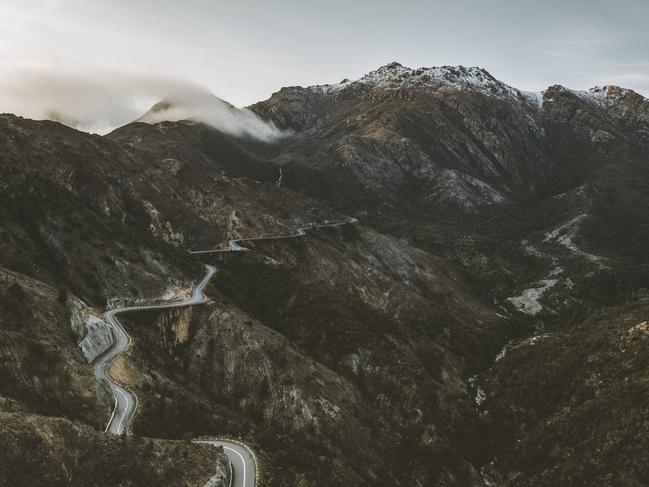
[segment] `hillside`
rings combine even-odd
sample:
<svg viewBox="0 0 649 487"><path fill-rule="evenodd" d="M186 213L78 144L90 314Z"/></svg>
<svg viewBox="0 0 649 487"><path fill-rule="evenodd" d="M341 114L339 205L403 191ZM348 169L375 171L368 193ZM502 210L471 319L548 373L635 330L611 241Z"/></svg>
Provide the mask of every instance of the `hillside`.
<svg viewBox="0 0 649 487"><path fill-rule="evenodd" d="M257 138L250 132L234 134L214 127L207 118L181 119L183 99L165 100L146 116L100 138L54 123L0 115L0 350L2 413L10 427L4 439L13 446L38 445L34 474L61 483L72 471L78 486L104 474L115 485L158 483L166 475L172 485L201 485L221 453L182 442L196 435L242 438L255 449L266 486L484 486L483 474L503 485L607 485L642 485L642 455L624 446L628 476L610 476L609 457L578 430L591 418L588 434L619 447L623 428L642 428L642 352L646 290L649 286L649 101L629 90L608 85L581 92L554 85L541 93L527 93L502 83L481 68L445 67L411 69L392 62L354 81L307 87L288 87L249 108L257 123L271 122L283 135ZM102 351L101 311L119 303L171 302L189 294L207 263L218 269L201 306L129 313L119 318L133 343L114 366L122 381L137 394L139 404L133 420L134 437L123 440L102 433L114 403L106 383L94 376L88 361ZM287 234L313 222L342 221L353 215L360 223L311 230L302 238L247 242L248 252L189 254L189 250L223 248L227 239ZM134 477L98 466L102 450L126 470L145 465ZM495 364L493 359L508 342L518 344L533 333L545 337L533 346L518 345ZM90 460L81 467L73 452L87 450ZM55 448L42 447L44 429ZM588 461L604 466L586 472ZM633 412L622 424L613 418ZM18 456L5 460L18 469ZM171 106L175 120L164 120ZM474 403L484 391L487 402Z"/></svg>

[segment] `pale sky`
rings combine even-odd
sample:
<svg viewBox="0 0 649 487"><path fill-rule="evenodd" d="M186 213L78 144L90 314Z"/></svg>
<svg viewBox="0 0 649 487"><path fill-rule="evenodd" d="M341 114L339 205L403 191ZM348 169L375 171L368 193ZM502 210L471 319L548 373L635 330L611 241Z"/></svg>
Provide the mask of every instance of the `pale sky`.
<svg viewBox="0 0 649 487"><path fill-rule="evenodd" d="M482 66L499 79L523 90L538 91L556 83L583 90L597 84L618 84L649 95L649 3L645 0L571 0L567 1L439 0L366 1L252 0L0 0L0 111L19 111L24 97L30 98L26 114L40 103L41 90L52 86L56 94L45 96L80 101L91 110L116 109L105 121L133 115L117 114L120 105L129 104L136 113L185 82L204 87L239 107L264 99L283 86L319 84L354 78L394 60L411 67L447 65Z"/></svg>

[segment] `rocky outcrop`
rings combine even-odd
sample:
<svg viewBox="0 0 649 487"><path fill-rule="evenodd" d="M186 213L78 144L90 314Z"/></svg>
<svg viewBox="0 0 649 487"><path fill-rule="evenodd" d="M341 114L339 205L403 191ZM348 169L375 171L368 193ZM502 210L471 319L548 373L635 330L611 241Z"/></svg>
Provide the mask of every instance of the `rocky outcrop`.
<svg viewBox="0 0 649 487"><path fill-rule="evenodd" d="M113 337L109 327L106 322L94 315L89 315L86 320L86 327L87 333L83 340L80 342L79 346L86 360L90 363L111 347L113 343Z"/></svg>
<svg viewBox="0 0 649 487"><path fill-rule="evenodd" d="M150 223L149 228L152 234L156 237L161 238L168 242L172 243L179 246L184 243L184 236L179 232L174 231L169 221L160 221L160 214L150 201L142 201L144 207L150 217Z"/></svg>
<svg viewBox="0 0 649 487"><path fill-rule="evenodd" d="M193 307L179 308L166 310L158 317L157 325L162 342L162 346L166 349L172 351L176 346L186 344L190 337L193 312Z"/></svg>

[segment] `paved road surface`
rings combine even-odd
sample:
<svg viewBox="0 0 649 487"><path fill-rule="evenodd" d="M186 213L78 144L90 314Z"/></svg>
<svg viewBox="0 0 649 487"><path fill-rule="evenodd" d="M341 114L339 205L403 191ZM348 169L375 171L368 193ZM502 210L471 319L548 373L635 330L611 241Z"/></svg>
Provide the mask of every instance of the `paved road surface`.
<svg viewBox="0 0 649 487"><path fill-rule="evenodd" d="M196 443L203 443L223 447L225 453L231 461L233 472L232 487L254 487L256 480L256 465L255 460L247 448L238 444L224 440L195 440Z"/></svg>
<svg viewBox="0 0 649 487"><path fill-rule="evenodd" d="M348 224L358 223L358 218L347 218L346 220L339 222L327 222L320 224L311 223L303 227L298 228L294 234L274 236L267 236L237 239L228 240L228 249L212 249L206 250L188 251L192 254L201 254L238 251L250 251L239 243L245 242L294 238L306 236L306 231L310 229L329 227L336 227Z"/></svg>

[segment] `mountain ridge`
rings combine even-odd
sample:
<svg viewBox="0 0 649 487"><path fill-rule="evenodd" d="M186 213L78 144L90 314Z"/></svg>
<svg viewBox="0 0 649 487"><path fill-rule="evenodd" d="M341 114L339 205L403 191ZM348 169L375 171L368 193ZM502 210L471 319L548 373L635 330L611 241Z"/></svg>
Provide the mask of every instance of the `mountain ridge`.
<svg viewBox="0 0 649 487"><path fill-rule="evenodd" d="M576 90L558 84L550 85L546 90L536 91L523 90L512 86L496 78L484 68L475 66L467 67L460 65L449 65L414 68L406 67L397 62L392 62L368 72L354 80L345 79L338 83L303 86L290 86L282 88L272 94L270 98L284 90L305 89L325 95L332 95L358 85L369 87L375 89L400 89L416 87L446 87L460 89L469 89L483 93L528 103L532 105L536 102L542 104L543 95L547 90L558 89L569 91L580 96L606 100L613 94L617 98L624 96L640 97L648 103L647 98L631 89L615 85L596 85L588 89ZM250 108L262 102L257 102L248 106Z"/></svg>

